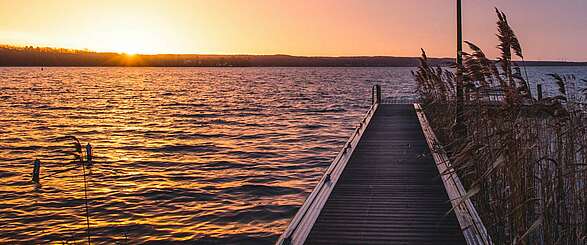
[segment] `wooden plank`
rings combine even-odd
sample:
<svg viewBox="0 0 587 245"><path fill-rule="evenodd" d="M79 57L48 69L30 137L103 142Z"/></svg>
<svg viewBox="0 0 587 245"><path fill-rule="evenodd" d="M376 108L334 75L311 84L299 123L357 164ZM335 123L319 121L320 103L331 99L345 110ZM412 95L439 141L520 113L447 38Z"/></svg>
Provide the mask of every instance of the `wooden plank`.
<svg viewBox="0 0 587 245"><path fill-rule="evenodd" d="M381 104L376 112L332 190L312 226L308 236L302 240L294 240L292 244L466 244L458 222L454 214L449 212L452 207L420 126L419 120L413 105L393 105Z"/></svg>
<svg viewBox="0 0 587 245"><path fill-rule="evenodd" d="M379 104L374 104L369 110L365 116L337 156L333 161L318 184L307 198L282 235L278 240L276 244L303 244L311 230L323 207L344 170L352 156L364 133L370 124L373 116L379 108Z"/></svg>

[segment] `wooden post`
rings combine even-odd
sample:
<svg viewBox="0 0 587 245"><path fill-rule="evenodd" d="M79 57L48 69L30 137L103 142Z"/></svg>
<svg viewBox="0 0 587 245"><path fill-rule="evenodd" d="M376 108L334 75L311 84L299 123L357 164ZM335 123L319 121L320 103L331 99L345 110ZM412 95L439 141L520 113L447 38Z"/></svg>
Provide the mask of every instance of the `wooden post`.
<svg viewBox="0 0 587 245"><path fill-rule="evenodd" d="M93 165L92 164L92 147L89 142L86 146L86 164L89 166Z"/></svg>
<svg viewBox="0 0 587 245"><path fill-rule="evenodd" d="M381 102L381 86L379 85L375 85L375 102L376 104L380 104Z"/></svg>
<svg viewBox="0 0 587 245"><path fill-rule="evenodd" d="M40 170L41 164L40 160L36 159L33 164L34 164L33 169L32 177L32 181L36 183L39 183L40 177Z"/></svg>
<svg viewBox="0 0 587 245"><path fill-rule="evenodd" d="M537 97L538 101L541 101L543 99L542 84L537 84Z"/></svg>
<svg viewBox="0 0 587 245"><path fill-rule="evenodd" d="M372 89L371 93L372 99L372 105L374 105L376 103L375 98L376 97L375 94L375 86L373 86Z"/></svg>

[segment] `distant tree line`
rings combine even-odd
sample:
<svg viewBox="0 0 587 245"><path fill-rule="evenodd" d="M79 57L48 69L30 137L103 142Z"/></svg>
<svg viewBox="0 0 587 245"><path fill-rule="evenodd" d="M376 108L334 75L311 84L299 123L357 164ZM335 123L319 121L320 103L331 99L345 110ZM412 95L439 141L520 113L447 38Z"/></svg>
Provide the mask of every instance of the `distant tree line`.
<svg viewBox="0 0 587 245"><path fill-rule="evenodd" d="M280 66L303 67L415 67L419 65L419 58L409 57L372 56L340 57L309 57L282 55L203 55L181 54L134 55L120 54L121 53L96 52L85 50L25 46L21 47L6 45L0 45L0 66L142 66L165 67L265 67ZM587 63L547 62L530 62L526 65L550 65L554 66L565 65L587 65ZM454 60L447 58L432 58L428 61L435 66L449 66Z"/></svg>

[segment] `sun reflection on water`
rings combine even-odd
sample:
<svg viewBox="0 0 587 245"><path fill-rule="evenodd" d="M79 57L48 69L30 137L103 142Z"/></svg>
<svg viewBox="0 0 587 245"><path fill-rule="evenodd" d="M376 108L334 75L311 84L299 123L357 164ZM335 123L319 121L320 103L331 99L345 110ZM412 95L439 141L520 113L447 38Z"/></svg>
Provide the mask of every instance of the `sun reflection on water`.
<svg viewBox="0 0 587 245"><path fill-rule="evenodd" d="M94 146L94 165L89 169L88 184L92 241L99 243L122 242L127 236L130 242L193 240L226 243L271 243L280 234L367 109L370 100L368 96L372 83L384 83L386 89L401 94L411 94L409 69L391 70L384 68L76 68L1 68L0 73L0 136L0 243L80 241L85 240L85 225L82 169L78 168L43 179L38 187L31 183L32 159L42 159L41 177L75 166L63 157L64 143L51 141L58 136L73 135Z"/></svg>

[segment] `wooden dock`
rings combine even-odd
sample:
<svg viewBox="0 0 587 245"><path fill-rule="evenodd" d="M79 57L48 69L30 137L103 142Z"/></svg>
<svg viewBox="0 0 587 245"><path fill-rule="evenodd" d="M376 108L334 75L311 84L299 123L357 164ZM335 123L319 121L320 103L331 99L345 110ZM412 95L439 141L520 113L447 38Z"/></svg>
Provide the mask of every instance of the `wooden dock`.
<svg viewBox="0 0 587 245"><path fill-rule="evenodd" d="M473 206L468 199L466 204L457 199L465 194L458 178L454 182L454 176L441 176L440 171L450 166L436 164L435 159L439 158L439 153L430 151L430 138L420 123L422 119L412 104L383 104L379 95L375 95L373 106L308 198L277 243L284 244L491 244L490 240L477 237L485 232L484 227L480 230L476 225L482 225ZM378 87L375 93L380 94Z"/></svg>

